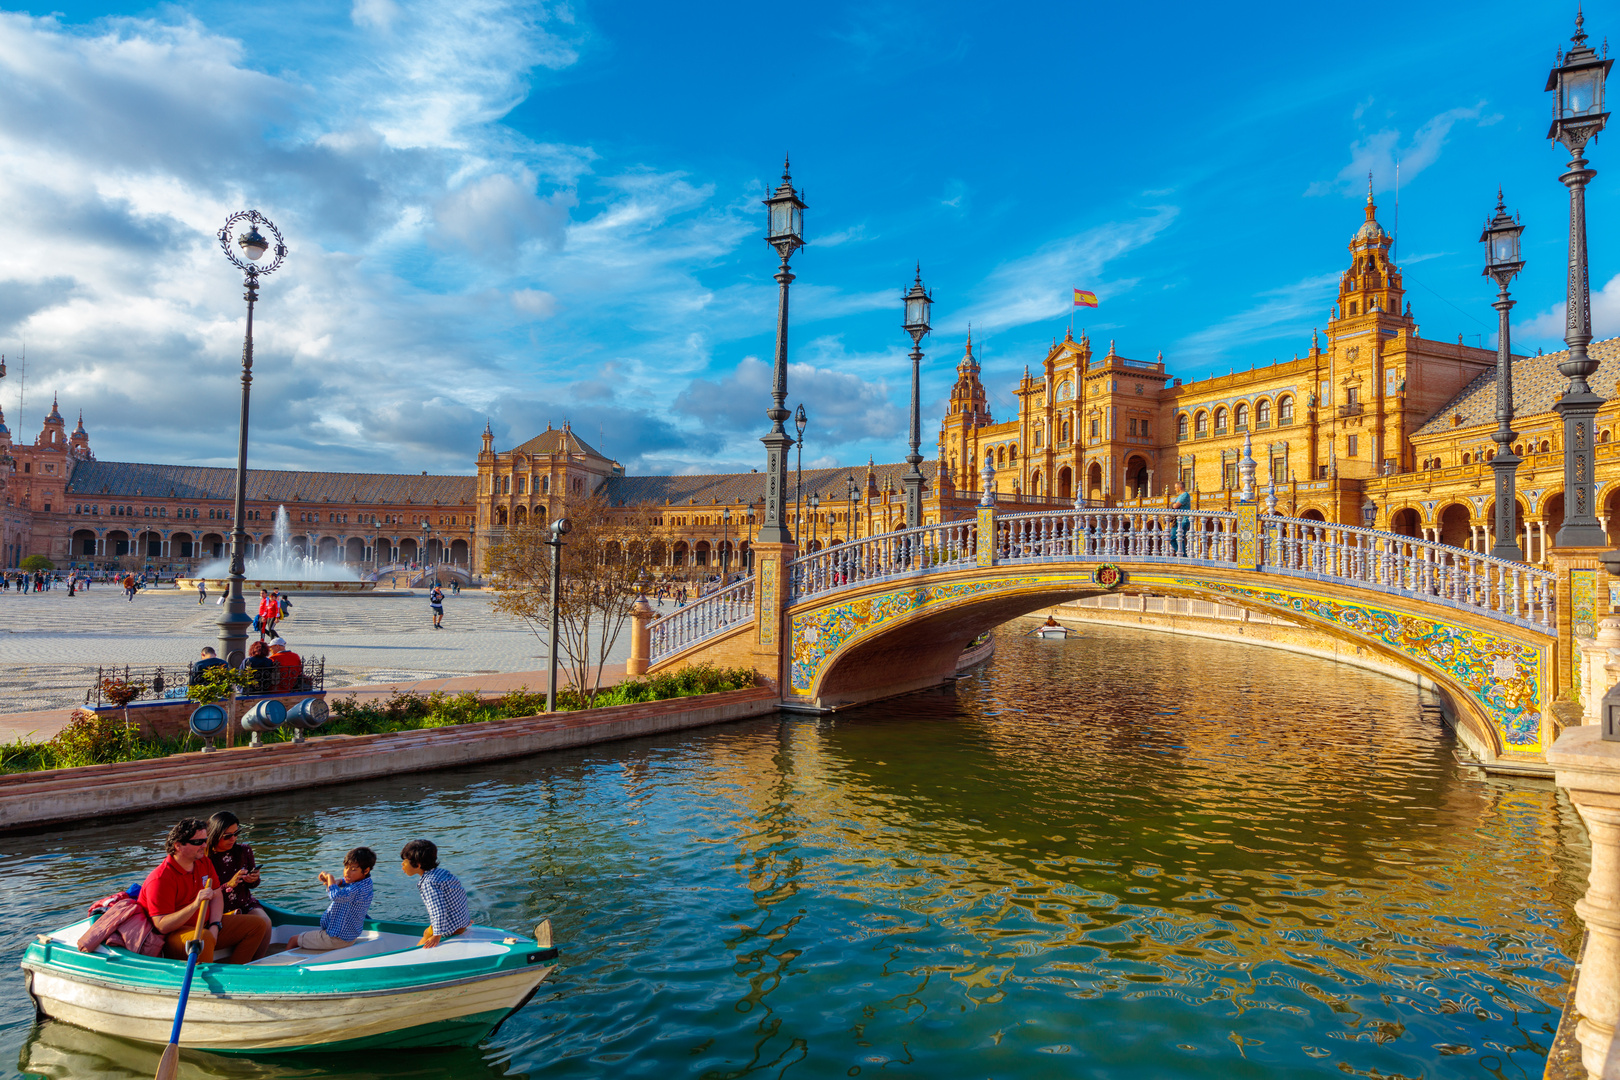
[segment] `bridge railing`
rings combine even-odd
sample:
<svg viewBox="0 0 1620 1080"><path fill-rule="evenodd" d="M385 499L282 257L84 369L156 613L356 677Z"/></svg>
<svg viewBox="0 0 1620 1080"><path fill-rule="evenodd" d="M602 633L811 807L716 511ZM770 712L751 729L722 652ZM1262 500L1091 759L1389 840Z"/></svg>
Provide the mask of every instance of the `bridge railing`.
<svg viewBox="0 0 1620 1080"><path fill-rule="evenodd" d="M1265 514L1261 519L1261 568L1269 572L1339 581L1503 616L1550 631L1555 622L1555 574L1545 570L1438 543L1369 529ZM1011 515L997 519L995 556L998 563L1104 559L1188 561L1238 565L1237 513L1225 511L1079 511Z"/></svg>
<svg viewBox="0 0 1620 1080"><path fill-rule="evenodd" d="M857 541L836 545L793 560L787 567L789 598L796 601L863 583L886 580L913 574L974 565L977 557L977 523L969 520L895 531Z"/></svg>
<svg viewBox="0 0 1620 1080"><path fill-rule="evenodd" d="M734 627L740 623L751 623L755 616L754 593L755 579L751 576L732 585L708 594L685 606L650 623L649 659L654 663Z"/></svg>

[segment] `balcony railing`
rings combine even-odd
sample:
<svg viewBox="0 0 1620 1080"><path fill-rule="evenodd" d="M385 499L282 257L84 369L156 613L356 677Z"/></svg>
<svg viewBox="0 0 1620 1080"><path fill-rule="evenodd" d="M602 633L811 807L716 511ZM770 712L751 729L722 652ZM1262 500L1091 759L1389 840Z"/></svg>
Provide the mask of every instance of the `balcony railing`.
<svg viewBox="0 0 1620 1080"><path fill-rule="evenodd" d="M1350 403L1338 407L1338 415L1342 417L1363 415L1364 407L1361 403Z"/></svg>

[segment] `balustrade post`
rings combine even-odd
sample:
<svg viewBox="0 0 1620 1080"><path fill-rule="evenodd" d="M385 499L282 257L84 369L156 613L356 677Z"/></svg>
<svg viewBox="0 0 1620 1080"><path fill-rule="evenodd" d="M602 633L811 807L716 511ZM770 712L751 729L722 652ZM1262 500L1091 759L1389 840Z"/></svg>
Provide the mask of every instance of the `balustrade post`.
<svg viewBox="0 0 1620 1080"><path fill-rule="evenodd" d="M785 569L797 553L795 544L761 541L752 545L755 561L755 583L753 592L755 632L752 637L754 668L779 690L787 686L787 664L791 662L792 651L791 642L786 640L789 631L786 615L789 603Z"/></svg>
<svg viewBox="0 0 1620 1080"><path fill-rule="evenodd" d="M992 500L988 504L981 502L977 508L976 535L976 565L980 567L992 567L996 562L997 506ZM988 493L985 499L992 499Z"/></svg>
<svg viewBox="0 0 1620 1080"><path fill-rule="evenodd" d="M644 594L637 598L630 611L631 627L630 655L626 662L626 676L637 676L645 674L649 666L650 646L650 624L656 615Z"/></svg>

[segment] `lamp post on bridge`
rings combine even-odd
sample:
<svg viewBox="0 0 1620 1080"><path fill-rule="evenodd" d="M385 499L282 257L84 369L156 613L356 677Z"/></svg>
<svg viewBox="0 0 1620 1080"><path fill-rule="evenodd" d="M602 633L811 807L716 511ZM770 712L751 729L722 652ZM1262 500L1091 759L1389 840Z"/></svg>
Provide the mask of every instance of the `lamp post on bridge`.
<svg viewBox="0 0 1620 1080"><path fill-rule="evenodd" d="M720 552L721 571L720 580L720 588L724 589L728 583L729 547L729 527L731 520L731 510L729 505L724 507L721 515L723 524L723 537Z"/></svg>
<svg viewBox="0 0 1620 1080"><path fill-rule="evenodd" d="M797 407L795 414L795 426L798 437L797 446L797 476L796 481L794 535L795 554L804 554L799 548L802 529L803 508L802 503L802 460L804 436L808 421L806 410L801 402Z"/></svg>
<svg viewBox="0 0 1620 1080"><path fill-rule="evenodd" d="M1564 422L1564 485L1567 513L1555 540L1558 547L1581 548L1607 546L1607 537L1594 512L1594 419L1603 399L1591 391L1586 380L1599 366L1587 353L1591 332L1584 189L1595 174L1583 156L1586 143L1604 128L1608 115L1604 110L1604 82L1613 61L1599 56L1586 42L1582 15L1578 14L1571 48L1549 75L1545 90L1555 92L1553 119L1547 136L1564 144L1571 156L1568 170L1559 177L1571 193L1565 336L1569 356L1557 369L1571 381L1564 395L1552 406Z"/></svg>
<svg viewBox="0 0 1620 1080"><path fill-rule="evenodd" d="M858 490L856 483L852 475L846 477L847 490L849 538L851 542L858 539L858 520L856 516L855 506Z"/></svg>
<svg viewBox="0 0 1620 1080"><path fill-rule="evenodd" d="M1491 553L1496 558L1522 562L1523 554L1517 539L1516 471L1521 460L1513 451L1512 444L1517 434L1512 428L1515 414L1512 385L1512 361L1509 311L1513 305L1508 286L1513 278L1525 265L1520 253L1520 238L1524 227L1507 214L1500 187L1495 216L1485 226L1480 239L1486 245L1487 257L1483 273L1499 284L1499 295L1492 305L1499 312L1499 333L1496 382L1498 427L1492 438L1499 446L1491 462L1495 483L1495 520L1496 536Z"/></svg>
<svg viewBox="0 0 1620 1080"><path fill-rule="evenodd" d="M782 182L764 202L768 209L768 241L781 257L781 266L774 276L779 285L779 306L771 408L766 411L773 427L761 440L767 448L766 494L759 543L786 545L793 540L786 526L783 498L786 484L786 453L795 441L785 432L784 423L791 415L785 406L787 391L787 344L789 285L795 279L788 266L792 254L803 245L803 212L806 206L792 184L788 164L785 158Z"/></svg>
<svg viewBox="0 0 1620 1080"><path fill-rule="evenodd" d="M811 547L817 546L817 527L819 523L819 510L820 502L818 493L813 493L810 498L809 505L811 510L812 532Z"/></svg>
<svg viewBox="0 0 1620 1080"><path fill-rule="evenodd" d="M271 220L254 210L233 213L216 235L223 253L231 264L243 272L247 311L242 361L239 439L231 538L230 575L220 627L221 657L233 667L245 660L248 634L253 621L247 613L243 590L248 539L245 528L246 508L246 467L253 354L253 314L258 296L259 280L280 267L287 253L282 235ZM237 225L245 221L249 230L237 237L232 234ZM273 236L273 242L259 232L260 224ZM266 254L273 255L268 263L260 263ZM241 257L233 248L233 243L241 249Z"/></svg>
<svg viewBox="0 0 1620 1080"><path fill-rule="evenodd" d="M903 297L905 316L904 328L914 341L911 355L911 404L909 438L910 451L906 459L908 468L903 477L905 496L905 522L907 528L916 528L922 525L921 494L923 478L919 468L922 458L919 452L920 441L920 362L922 355L920 340L931 330L929 317L932 301L931 295L920 280L920 262L913 285Z"/></svg>
<svg viewBox="0 0 1620 1080"><path fill-rule="evenodd" d="M548 647L548 684L546 708L547 713L555 711L557 682L560 593L560 568L561 550L564 544L562 537L571 531L571 522L566 518L559 518L550 524L550 538L541 542L551 547L551 579Z"/></svg>

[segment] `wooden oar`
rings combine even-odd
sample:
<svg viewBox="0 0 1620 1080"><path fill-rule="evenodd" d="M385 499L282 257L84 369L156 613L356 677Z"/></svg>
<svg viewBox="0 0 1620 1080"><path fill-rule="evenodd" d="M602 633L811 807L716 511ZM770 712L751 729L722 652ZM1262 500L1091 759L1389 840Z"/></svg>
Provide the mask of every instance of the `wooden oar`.
<svg viewBox="0 0 1620 1080"><path fill-rule="evenodd" d="M188 960L170 1040L164 1051L157 1068L155 1080L175 1080L178 1074L178 1044L190 989L196 966L202 950L200 938L203 932L207 912L211 904L211 900L200 905L193 938L187 944ZM209 879L204 877L203 888L209 888Z"/></svg>

